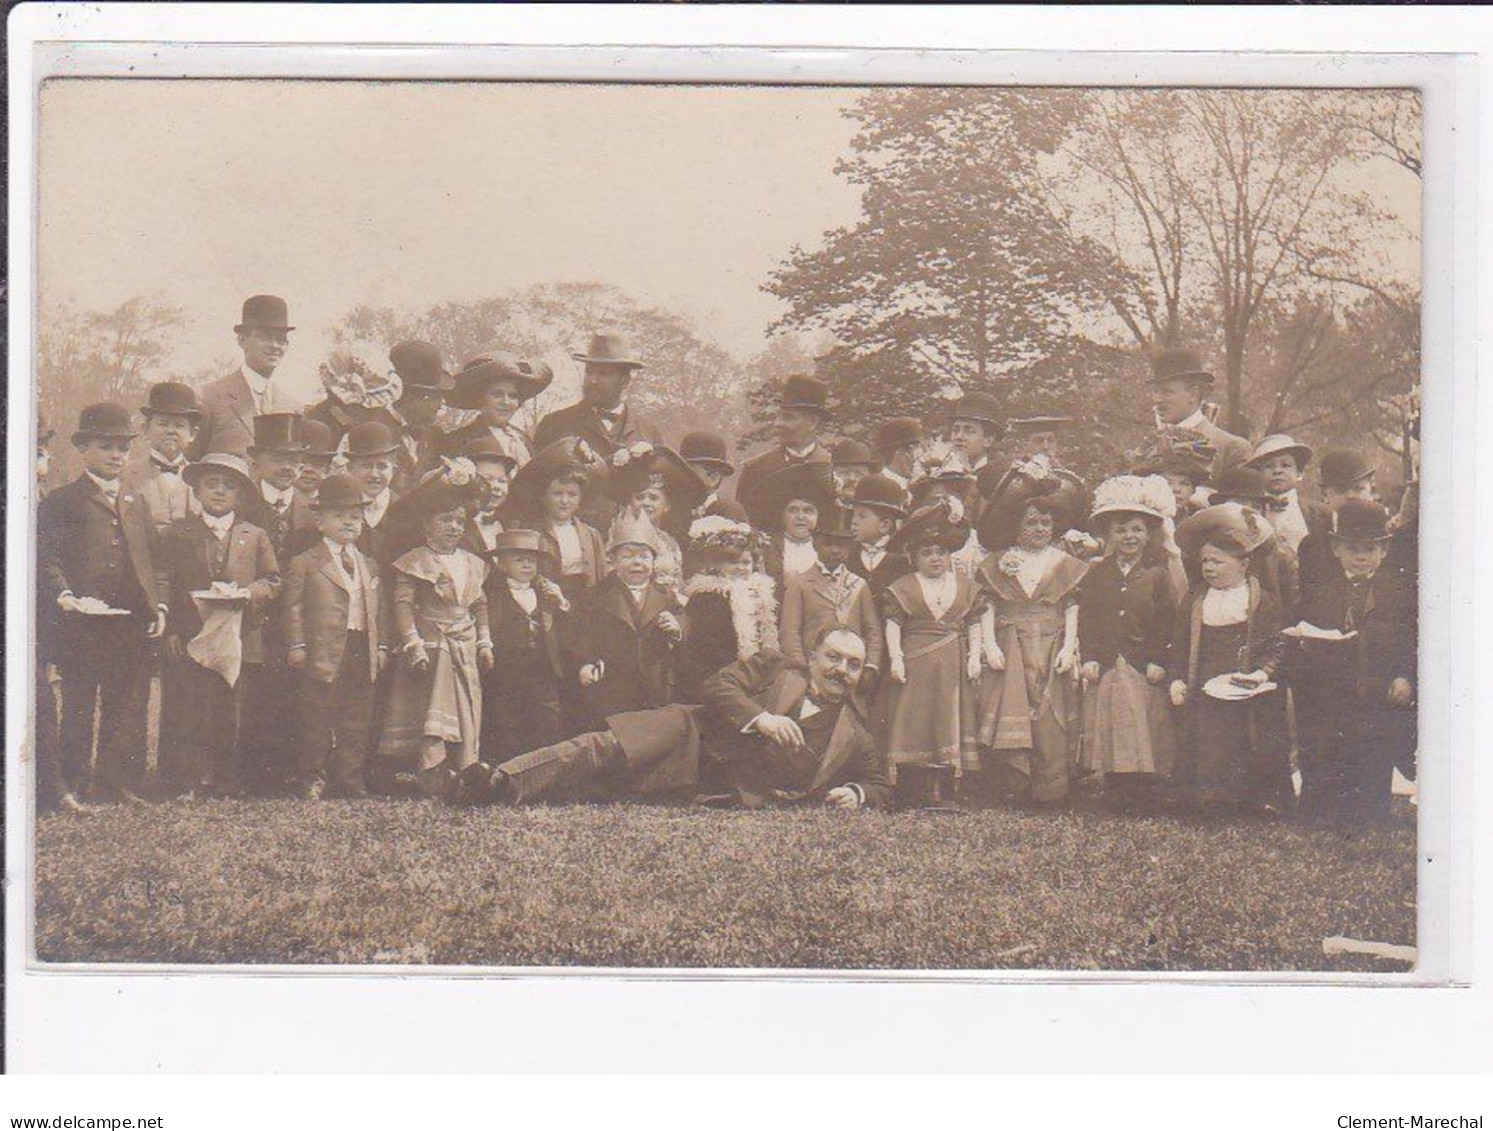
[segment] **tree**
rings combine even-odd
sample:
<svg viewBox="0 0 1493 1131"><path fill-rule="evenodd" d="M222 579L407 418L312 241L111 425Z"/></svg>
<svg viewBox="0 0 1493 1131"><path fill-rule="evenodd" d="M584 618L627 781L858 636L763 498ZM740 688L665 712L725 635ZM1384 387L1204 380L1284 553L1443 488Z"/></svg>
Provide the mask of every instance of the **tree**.
<svg viewBox="0 0 1493 1131"><path fill-rule="evenodd" d="M1003 397L1047 387L1049 405L1073 372L1054 372L1056 359L1074 356L1075 318L1102 298L1092 285L1089 254L1047 207L1041 158L1054 151L1080 116L1085 97L1077 92L976 88L899 88L873 91L846 112L859 126L849 158L838 163L835 172L863 189L862 217L856 225L828 232L817 250L796 247L764 287L789 307L772 330L830 331L835 344L818 358L817 371L831 386L839 419L848 432L864 432L889 415L933 413L944 398L961 390L982 389Z"/></svg>

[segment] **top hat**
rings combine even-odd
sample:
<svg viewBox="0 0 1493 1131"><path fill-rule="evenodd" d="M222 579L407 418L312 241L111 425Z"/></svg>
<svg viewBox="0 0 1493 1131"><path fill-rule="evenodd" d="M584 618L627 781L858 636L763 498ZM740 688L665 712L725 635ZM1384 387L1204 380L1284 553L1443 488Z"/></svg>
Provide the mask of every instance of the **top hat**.
<svg viewBox="0 0 1493 1131"><path fill-rule="evenodd" d="M399 442L389 427L380 421L374 420L361 423L349 430L346 436L346 455L348 459L367 458L392 454L399 449Z"/></svg>
<svg viewBox="0 0 1493 1131"><path fill-rule="evenodd" d="M889 450L919 443L923 440L923 427L918 419L911 417L895 417L887 420L878 426L874 435L872 447L877 452L884 452Z"/></svg>
<svg viewBox="0 0 1493 1131"><path fill-rule="evenodd" d="M1331 534L1333 538L1348 541L1387 541L1393 536L1388 526L1389 516L1387 509L1380 503L1370 500L1354 498L1344 501L1334 513Z"/></svg>
<svg viewBox="0 0 1493 1131"><path fill-rule="evenodd" d="M1337 449L1325 453L1319 462L1318 473L1321 484L1324 488L1345 490L1375 475L1375 470L1357 450Z"/></svg>
<svg viewBox="0 0 1493 1131"><path fill-rule="evenodd" d="M138 433L132 428L130 414L123 406L110 402L102 402L88 405L80 412L78 426L72 437L74 445L89 439L133 439Z"/></svg>
<svg viewBox="0 0 1493 1131"><path fill-rule="evenodd" d="M1257 467L1273 456L1284 453L1292 455L1299 471L1304 471L1312 459L1312 449L1307 445L1297 442L1288 435L1276 434L1268 436L1261 440L1247 462L1246 466Z"/></svg>
<svg viewBox="0 0 1493 1131"><path fill-rule="evenodd" d="M1005 431L1004 417L999 400L989 393L975 391L966 393L955 402L948 412L949 423L960 420L970 420L985 426L987 435L996 436Z"/></svg>
<svg viewBox="0 0 1493 1131"><path fill-rule="evenodd" d="M862 478L857 484L851 502L852 506L863 506L895 519L905 518L908 498L907 493L899 484L883 476L874 474Z"/></svg>
<svg viewBox="0 0 1493 1131"><path fill-rule="evenodd" d="M829 389L826 383L814 377L805 375L790 375L784 380L780 398L780 408L811 411L823 414L827 412Z"/></svg>
<svg viewBox="0 0 1493 1131"><path fill-rule="evenodd" d="M444 368L439 350L431 343L415 340L398 342L388 352L389 361L401 380L404 390L418 390L430 392L441 392L452 389L454 383L451 376Z"/></svg>
<svg viewBox="0 0 1493 1131"><path fill-rule="evenodd" d="M285 299L272 295L257 295L247 298L243 303L240 323L234 327L236 333L251 329L263 329L283 331L287 332L296 328L288 323L288 308Z"/></svg>
<svg viewBox="0 0 1493 1131"><path fill-rule="evenodd" d="M691 510L701 502L709 492L709 486L696 470L675 451L661 445L652 445L647 453L634 455L627 449L621 449L614 455L612 467L606 482L607 493L618 502L625 503L652 483L657 483L667 494L672 508L685 511ZM619 465L616 461L625 454L627 458Z"/></svg>
<svg viewBox="0 0 1493 1131"><path fill-rule="evenodd" d="M350 475L338 473L329 475L318 484L316 493L310 505L314 509L329 509L349 507L361 507L365 505L362 484Z"/></svg>
<svg viewBox="0 0 1493 1131"><path fill-rule="evenodd" d="M290 411L257 415L253 418L254 442L249 448L250 455L256 452L304 452L306 447L301 428L304 419L298 414Z"/></svg>
<svg viewBox="0 0 1493 1131"><path fill-rule="evenodd" d="M814 532L815 537L854 541L855 535L851 528L852 508L836 502L831 505L826 512L821 513Z"/></svg>
<svg viewBox="0 0 1493 1131"><path fill-rule="evenodd" d="M586 364L595 363L620 365L635 369L644 368L644 363L630 356L626 341L622 335L614 333L597 333L592 336L588 349L584 352L575 352L571 355L574 359Z"/></svg>
<svg viewBox="0 0 1493 1131"><path fill-rule="evenodd" d="M887 546L889 552L906 554L910 559L920 546L935 544L951 553L965 546L968 539L969 528L966 524L954 521L949 507L944 500L936 500L914 512L889 539Z"/></svg>
<svg viewBox="0 0 1493 1131"><path fill-rule="evenodd" d="M869 468L874 462L872 452L866 444L852 439L842 439L835 444L831 451L831 462L834 467L855 466L865 466Z"/></svg>
<svg viewBox="0 0 1493 1131"><path fill-rule="evenodd" d="M215 452L206 454L183 469L181 475L182 480L190 486L195 487L202 476L210 472L226 473L237 480L241 494L240 503L257 494L257 488L250 474L247 461L236 453Z"/></svg>
<svg viewBox="0 0 1493 1131"><path fill-rule="evenodd" d="M496 536L490 554L495 555L505 552L528 552L537 554L548 559L551 566L557 561L558 556L552 540L541 531L525 528L515 528L502 531Z"/></svg>
<svg viewBox="0 0 1493 1131"><path fill-rule="evenodd" d="M499 440L489 432L473 438L461 447L459 454L474 462L487 461L500 462L506 465L510 476L517 470L519 462L515 456L508 452Z"/></svg>
<svg viewBox="0 0 1493 1131"><path fill-rule="evenodd" d="M634 515L624 512L613 521L609 531L605 550L609 553L624 545L641 545L652 549L656 557L664 551L657 526L645 515Z"/></svg>
<svg viewBox="0 0 1493 1131"><path fill-rule="evenodd" d="M1090 516L1091 520L1107 514L1138 514L1157 519L1175 517L1176 501L1168 483L1159 476L1120 475L1101 481L1096 489Z"/></svg>
<svg viewBox="0 0 1493 1131"><path fill-rule="evenodd" d="M1064 415L1037 415L1028 417L1014 418L1008 422L1011 429L1025 432L1056 431L1062 429L1075 422L1075 417Z"/></svg>
<svg viewBox="0 0 1493 1131"><path fill-rule="evenodd" d="M1263 501L1272 498L1264 473L1253 467L1244 466L1229 469L1217 477L1213 487L1214 496L1223 499L1234 499L1250 501Z"/></svg>
<svg viewBox="0 0 1493 1131"><path fill-rule="evenodd" d="M1205 369L1200 355L1196 351L1183 348L1169 348L1156 351L1151 358L1151 374L1147 381L1154 384L1172 380L1184 380L1188 382L1210 386L1214 383L1214 375Z"/></svg>
<svg viewBox="0 0 1493 1131"><path fill-rule="evenodd" d="M1179 523L1175 532L1176 543L1184 555L1195 559L1205 544L1219 536L1227 536L1240 543L1247 552L1252 552L1272 542L1274 538L1273 528L1265 517L1253 508L1235 502L1226 502L1206 507Z"/></svg>
<svg viewBox="0 0 1493 1131"><path fill-rule="evenodd" d="M956 768L950 763L925 764L917 763L904 763L898 767L892 805L897 809L933 812L957 812L962 809L956 798Z"/></svg>
<svg viewBox="0 0 1493 1131"><path fill-rule="evenodd" d="M574 437L567 437L548 445L540 450L516 472L510 485L510 494L517 500L532 506L552 481L561 475L587 472L587 465L576 452L580 442Z"/></svg>
<svg viewBox="0 0 1493 1131"><path fill-rule="evenodd" d="M781 529L784 509L795 498L814 504L822 516L834 505L836 494L832 470L830 464L801 462L781 469L767 477L757 497L757 525L773 530Z"/></svg>
<svg viewBox="0 0 1493 1131"><path fill-rule="evenodd" d="M150 387L146 404L139 410L146 417L156 414L188 417L194 420L200 419L201 415L195 391L191 386L178 382L166 381L154 384Z"/></svg>
<svg viewBox="0 0 1493 1131"><path fill-rule="evenodd" d="M721 472L723 476L729 476L735 473L735 468L727 459L727 447L725 439L718 434L706 431L696 431L685 434L680 443L679 453L683 459L692 464L699 464Z"/></svg>
<svg viewBox="0 0 1493 1131"><path fill-rule="evenodd" d="M321 421L310 417L302 417L300 427L300 439L305 444L305 456L320 459L331 459L337 455L337 445L333 438L332 430Z"/></svg>
<svg viewBox="0 0 1493 1131"><path fill-rule="evenodd" d="M489 386L496 381L509 381L514 385L520 400L527 401L538 395L552 382L553 374L548 366L535 367L509 353L501 352L488 356L467 360L455 376L453 388L445 396L446 402L455 408L478 409Z"/></svg>

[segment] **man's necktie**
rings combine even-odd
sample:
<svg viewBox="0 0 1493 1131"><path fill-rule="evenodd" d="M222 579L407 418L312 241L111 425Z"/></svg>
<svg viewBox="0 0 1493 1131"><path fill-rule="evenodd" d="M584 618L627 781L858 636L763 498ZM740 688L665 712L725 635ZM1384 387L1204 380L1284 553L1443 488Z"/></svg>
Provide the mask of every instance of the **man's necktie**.
<svg viewBox="0 0 1493 1131"><path fill-rule="evenodd" d="M355 561L351 552L348 547L344 546L341 550L340 554L342 565L349 579L355 581L357 576Z"/></svg>

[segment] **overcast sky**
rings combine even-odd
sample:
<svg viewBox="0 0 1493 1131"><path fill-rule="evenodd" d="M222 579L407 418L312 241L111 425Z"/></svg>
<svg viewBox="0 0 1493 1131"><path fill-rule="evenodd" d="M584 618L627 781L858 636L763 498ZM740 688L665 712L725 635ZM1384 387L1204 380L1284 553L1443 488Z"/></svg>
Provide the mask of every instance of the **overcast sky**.
<svg viewBox="0 0 1493 1131"><path fill-rule="evenodd" d="M55 80L44 89L41 116L41 291L44 299L66 299L86 308L108 308L139 292L158 292L186 309L187 322L173 357L184 374L237 354L231 331L244 296L265 291L286 296L297 327L283 372L309 395L330 327L360 301L414 309L536 283L591 280L613 284L637 298L694 316L703 331L744 359L758 352L780 305L758 288L796 242L814 246L826 229L856 221L859 193L832 174L854 131L840 113L858 94L850 89L237 81ZM1418 184L1380 172L1391 205L1418 227Z"/></svg>

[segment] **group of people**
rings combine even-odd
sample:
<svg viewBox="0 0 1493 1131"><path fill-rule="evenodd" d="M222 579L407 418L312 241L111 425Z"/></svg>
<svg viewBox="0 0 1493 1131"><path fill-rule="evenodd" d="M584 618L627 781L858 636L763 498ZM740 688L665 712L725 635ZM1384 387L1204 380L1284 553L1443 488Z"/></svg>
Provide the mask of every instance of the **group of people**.
<svg viewBox="0 0 1493 1131"><path fill-rule="evenodd" d="M1314 453L1285 435L1252 444L1215 424L1206 398L1213 378L1193 351L1165 349L1151 359L1157 432L1124 470L1090 487L1063 465L1064 416L1007 419L999 398L970 390L936 420L890 418L861 440L827 441L833 417L827 386L809 375L783 382L774 446L735 468L725 437L701 430L670 444L627 396L644 365L617 334L596 334L584 352L582 400L522 429L517 414L553 380L549 367L498 350L449 372L429 342L394 344L386 371L341 350L320 367L325 399L291 412L273 378L292 331L283 299L253 296L236 328L243 366L203 388L157 383L138 412L110 402L85 407L71 436L84 471L38 504L38 798L40 806L83 815L99 802L147 804L156 798L294 794L309 800L407 792L462 805L639 798L716 804L946 807L1061 803L1084 781L1119 809L1170 803L1366 820L1388 813L1393 769L1414 770L1417 642L1414 499L1392 516L1374 497L1374 470L1358 452ZM157 777L147 780L147 731L157 709Z"/></svg>

